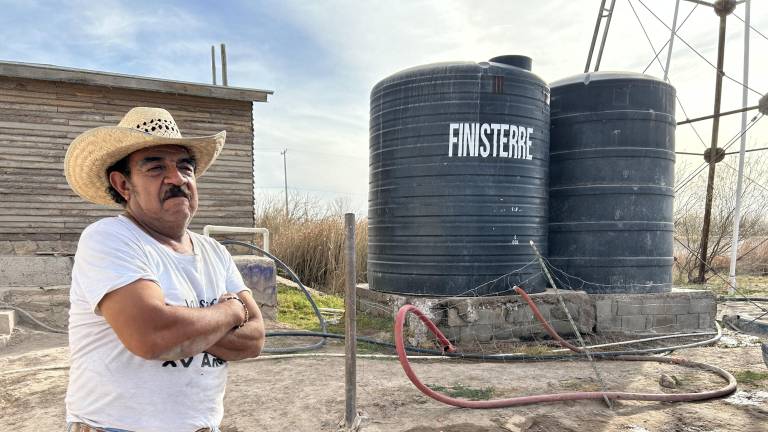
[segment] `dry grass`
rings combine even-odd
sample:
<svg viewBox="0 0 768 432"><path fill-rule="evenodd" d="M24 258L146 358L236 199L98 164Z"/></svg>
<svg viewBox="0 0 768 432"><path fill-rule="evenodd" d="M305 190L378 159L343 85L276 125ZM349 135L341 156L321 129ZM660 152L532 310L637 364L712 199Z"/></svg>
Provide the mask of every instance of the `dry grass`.
<svg viewBox="0 0 768 432"><path fill-rule="evenodd" d="M285 208L276 200L262 202L261 208L257 212L257 226L269 229L271 240L270 251L293 269L305 284L330 293L339 293L344 291L344 225L343 206L337 205L330 208L321 209L316 202L299 201L301 205L295 207L286 215ZM366 282L367 254L367 219L356 220L355 241L357 282Z"/></svg>

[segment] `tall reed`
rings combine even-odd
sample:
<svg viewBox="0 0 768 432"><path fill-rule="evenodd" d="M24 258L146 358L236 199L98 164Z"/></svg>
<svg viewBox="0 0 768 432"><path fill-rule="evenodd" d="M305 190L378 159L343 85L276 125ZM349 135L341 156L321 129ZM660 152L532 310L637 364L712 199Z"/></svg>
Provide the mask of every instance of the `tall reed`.
<svg viewBox="0 0 768 432"><path fill-rule="evenodd" d="M332 293L344 292L344 216L340 206L321 208L318 203L306 199L293 206L287 215L280 202L273 199L261 203L257 209L256 222L257 226L267 228L270 232L270 251L293 269L305 284ZM367 252L367 219L357 219L356 224L356 270L358 282L366 282Z"/></svg>

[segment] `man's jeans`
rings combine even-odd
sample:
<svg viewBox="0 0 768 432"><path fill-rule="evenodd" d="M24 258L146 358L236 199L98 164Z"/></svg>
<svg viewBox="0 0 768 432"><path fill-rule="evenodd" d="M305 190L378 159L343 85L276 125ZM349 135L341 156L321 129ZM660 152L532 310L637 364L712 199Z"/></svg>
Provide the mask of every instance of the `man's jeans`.
<svg viewBox="0 0 768 432"><path fill-rule="evenodd" d="M132 432L130 431L121 429L111 428L99 428L101 429L105 432ZM70 432L72 428L72 423L68 423L67 426L67 432ZM215 432L221 432L220 429L216 428L212 431Z"/></svg>
<svg viewBox="0 0 768 432"><path fill-rule="evenodd" d="M105 432L132 432L130 431L121 429L111 428L99 428ZM69 432L72 430L73 424L68 422L67 427L67 432Z"/></svg>

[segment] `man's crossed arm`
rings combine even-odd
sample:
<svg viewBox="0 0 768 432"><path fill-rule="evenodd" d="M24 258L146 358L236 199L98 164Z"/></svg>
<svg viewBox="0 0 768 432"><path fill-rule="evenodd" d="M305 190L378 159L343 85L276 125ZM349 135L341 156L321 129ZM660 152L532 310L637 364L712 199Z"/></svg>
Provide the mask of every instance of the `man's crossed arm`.
<svg viewBox="0 0 768 432"><path fill-rule="evenodd" d="M141 279L106 294L99 304L100 311L129 351L143 358L153 360L174 360L195 355L206 350L224 360L235 360L258 356L264 344L264 324L257 305L247 290L238 294L248 309L250 320L245 326L235 329L245 318L245 312L239 301L225 301L206 308L192 308L166 305L161 288L154 282Z"/></svg>

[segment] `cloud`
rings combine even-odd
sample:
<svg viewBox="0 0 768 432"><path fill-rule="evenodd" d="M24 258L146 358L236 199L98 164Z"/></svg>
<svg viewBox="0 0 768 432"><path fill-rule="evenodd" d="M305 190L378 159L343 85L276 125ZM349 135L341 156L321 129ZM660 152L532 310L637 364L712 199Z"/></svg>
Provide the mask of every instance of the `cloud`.
<svg viewBox="0 0 768 432"><path fill-rule="evenodd" d="M0 58L204 83L210 83L210 44L227 43L230 85L276 90L268 104L254 104L254 130L256 146L270 151L256 153L256 184L273 187L282 185L282 160L277 149L288 148L289 182L292 187L360 196L367 192L369 92L374 85L387 76L413 66L453 60L484 61L496 55L523 54L533 57L533 72L550 82L583 71L596 17L597 2L556 1L532 2L526 0L472 2L460 0L380 1L232 1L220 9L199 1L80 1L63 5L51 1L1 1L0 38L11 43L0 44ZM628 2L617 2L600 70L628 70L640 73L654 55ZM712 113L715 70L679 41L675 42L670 78L690 118ZM698 5L680 32L681 36L711 62L715 62L718 19L711 9ZM759 54L768 50L768 40L753 32L750 86L761 92L768 91L768 58ZM741 81L742 22L729 17L725 72ZM631 0L656 50L669 38L669 31L638 2ZM677 129L679 150L704 150L689 125ZM741 106L741 88L726 79L724 85L723 110ZM674 3L668 0L643 0L665 23L671 23ZM768 18L765 2L752 2L752 25L766 33ZM721 142L729 140L739 128L740 116L732 116L722 121ZM709 143L711 121L695 125L705 142ZM763 120L750 133L765 140L768 120ZM695 5L682 1L680 15L683 19ZM661 77L661 68L654 63L647 72ZM743 4L735 12L743 18ZM755 104L758 97L752 93L749 100ZM666 50L658 58L665 64Z"/></svg>

